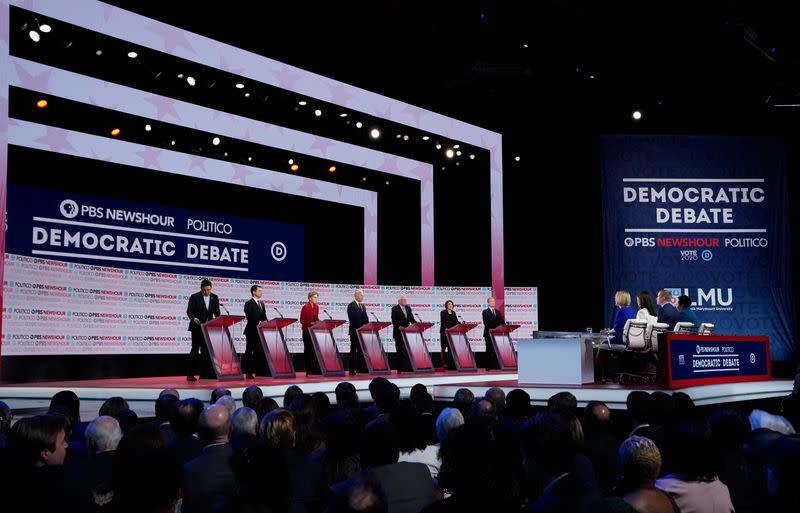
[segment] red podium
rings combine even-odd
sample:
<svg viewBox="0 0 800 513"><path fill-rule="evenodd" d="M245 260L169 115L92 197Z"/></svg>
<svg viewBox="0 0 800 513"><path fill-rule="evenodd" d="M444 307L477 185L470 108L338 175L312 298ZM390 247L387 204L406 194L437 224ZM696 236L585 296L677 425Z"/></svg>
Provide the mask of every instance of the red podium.
<svg viewBox="0 0 800 513"><path fill-rule="evenodd" d="M519 325L507 324L496 327L496 328L489 330L490 338L494 347L498 360L499 365L501 370L517 370L517 360L510 335L514 331L520 327Z"/></svg>
<svg viewBox="0 0 800 513"><path fill-rule="evenodd" d="M291 356L286 345L283 328L296 322L296 319L284 318L278 318L260 322L258 328L259 337L268 363L270 372L272 377L285 377L294 378L296 375L293 365Z"/></svg>
<svg viewBox="0 0 800 513"><path fill-rule="evenodd" d="M341 359L332 330L348 321L341 320L320 320L310 327L309 330L314 348L320 367L320 371L323 376L344 376L345 374Z"/></svg>
<svg viewBox="0 0 800 513"><path fill-rule="evenodd" d="M217 380L243 379L238 356L234 347L229 327L244 320L245 316L233 315L223 315L201 325L208 352Z"/></svg>
<svg viewBox="0 0 800 513"><path fill-rule="evenodd" d="M471 348L468 338L467 333L479 325L478 323L462 323L445 330L447 335L449 346L457 371L477 371L477 368L474 355Z"/></svg>
<svg viewBox="0 0 800 513"><path fill-rule="evenodd" d="M412 368L413 372L434 372L434 368L432 362L424 337L424 332L433 326L433 323L419 322L405 327L399 327L401 333Z"/></svg>
<svg viewBox="0 0 800 513"><path fill-rule="evenodd" d="M391 323L381 322L369 322L356 330L362 351L364 355L369 374L388 374L391 372L387 356L384 349L380 338L379 331L391 325Z"/></svg>

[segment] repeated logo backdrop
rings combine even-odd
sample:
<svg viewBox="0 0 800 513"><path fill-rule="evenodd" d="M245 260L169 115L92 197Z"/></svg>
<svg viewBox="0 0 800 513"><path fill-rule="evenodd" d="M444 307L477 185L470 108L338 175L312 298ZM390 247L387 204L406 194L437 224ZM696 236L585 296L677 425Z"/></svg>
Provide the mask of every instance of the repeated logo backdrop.
<svg viewBox="0 0 800 513"><path fill-rule="evenodd" d="M28 256L6 254L3 314L3 355L188 353L191 342L185 310L189 296L199 290L199 282L204 276L129 269L44 259ZM446 299L454 300L459 315L466 321L480 322L482 312L491 289L487 287L390 287L363 286L366 308L382 321L390 321L390 310L401 293L407 296L414 312L424 321L437 323L426 334L430 351L439 350L439 314ZM328 318L321 310L327 310L334 319L346 319L346 306L352 299L356 285L262 281L263 299L267 303L269 319L281 314L296 319L310 289L318 290L321 318ZM522 325L514 334L516 339L529 337L532 330L538 330L538 292L533 288L505 288L506 321ZM252 280L211 276L215 292L231 314L242 315L244 302L248 300ZM294 323L285 332L290 352L302 352L303 347L299 323ZM350 351L346 324L334 330L340 352ZM471 332L470 341L475 351L485 350L482 324ZM237 351L244 351L243 322L233 328ZM380 332L387 351L395 351L390 327Z"/></svg>

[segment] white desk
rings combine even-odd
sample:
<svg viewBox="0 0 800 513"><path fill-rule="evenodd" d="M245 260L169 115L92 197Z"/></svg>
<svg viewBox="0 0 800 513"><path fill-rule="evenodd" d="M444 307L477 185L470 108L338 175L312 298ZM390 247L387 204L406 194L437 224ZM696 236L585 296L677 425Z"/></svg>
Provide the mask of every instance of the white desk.
<svg viewBox="0 0 800 513"><path fill-rule="evenodd" d="M536 338L520 340L518 344L518 383L525 384L579 385L594 382L594 372L593 339L595 335L584 333L556 332L535 332Z"/></svg>

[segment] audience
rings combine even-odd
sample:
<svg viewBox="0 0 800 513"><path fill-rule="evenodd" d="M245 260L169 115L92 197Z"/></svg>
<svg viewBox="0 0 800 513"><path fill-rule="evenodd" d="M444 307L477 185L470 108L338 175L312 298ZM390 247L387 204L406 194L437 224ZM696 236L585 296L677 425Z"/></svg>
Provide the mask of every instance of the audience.
<svg viewBox="0 0 800 513"><path fill-rule="evenodd" d="M174 440L175 434L171 425L171 421L175 413L175 409L178 402L178 397L174 395L161 393L155 403L155 417L160 429L164 435L168 445Z"/></svg>
<svg viewBox="0 0 800 513"><path fill-rule="evenodd" d="M108 416L117 418L119 412L125 409L129 409L129 403L123 398L116 395L105 400L99 410L98 415L101 416Z"/></svg>
<svg viewBox="0 0 800 513"><path fill-rule="evenodd" d="M260 387L253 385L249 385L242 393L242 405L251 409L254 411L258 411L261 402L263 398L263 393Z"/></svg>
<svg viewBox="0 0 800 513"><path fill-rule="evenodd" d="M391 416L390 420L397 430L399 437L399 447L400 453L397 461L423 463L428 469L432 478L436 478L441 464L438 445L429 444L428 427L425 417L417 412L409 402L400 406Z"/></svg>
<svg viewBox="0 0 800 513"><path fill-rule="evenodd" d="M119 423L113 416L99 416L88 424L85 433L86 444L88 452L88 460L76 466L74 473L75 480L79 481L74 486L83 488L92 494L94 502L98 507L102 507L110 503L113 498L112 480L113 470L113 462L119 444L123 436Z"/></svg>
<svg viewBox="0 0 800 513"><path fill-rule="evenodd" d="M617 454L620 443L614 434L610 410L604 403L597 401L589 401L584 409L583 422L584 439L583 450L593 466L600 487L604 494L610 494L616 482Z"/></svg>
<svg viewBox="0 0 800 513"><path fill-rule="evenodd" d="M500 415L503 413L505 406L506 399L506 395L502 388L496 387L490 387L485 393L484 397L489 400L494 404L497 414Z"/></svg>
<svg viewBox="0 0 800 513"><path fill-rule="evenodd" d="M276 400L270 397L263 397L259 402L258 406L256 410L258 416L259 424L260 425L261 420L269 413L274 410L280 408Z"/></svg>
<svg viewBox="0 0 800 513"><path fill-rule="evenodd" d="M231 424L230 445L236 451L244 451L259 444L258 432L259 426L257 415L255 411L248 407L241 407L233 412L231 419Z"/></svg>
<svg viewBox="0 0 800 513"><path fill-rule="evenodd" d="M175 410L175 414L171 422L171 426L174 433L175 437L168 446L176 461L181 465L185 464L200 455L200 454L205 443L196 436L198 429L199 418L203 410L203 402L194 398L190 398L178 402Z"/></svg>
<svg viewBox="0 0 800 513"><path fill-rule="evenodd" d="M619 481L618 492L621 496L606 499L611 511L628 511L632 513L682 513L671 496L655 487L656 480L660 472L661 462L660 452L651 439L638 436L631 436L620 445L618 465L619 471Z"/></svg>
<svg viewBox="0 0 800 513"><path fill-rule="evenodd" d="M13 413L10 407L4 402L0 400L0 450L4 449L7 444L7 435L13 419Z"/></svg>
<svg viewBox="0 0 800 513"><path fill-rule="evenodd" d="M302 390L299 386L295 385L290 385L286 390L284 394L283 403L283 408L288 409L291 404L297 396L303 394Z"/></svg>
<svg viewBox="0 0 800 513"><path fill-rule="evenodd" d="M229 389L219 387L213 390L212 390L210 398L209 404L214 404L221 398L226 396L230 397L233 395Z"/></svg>

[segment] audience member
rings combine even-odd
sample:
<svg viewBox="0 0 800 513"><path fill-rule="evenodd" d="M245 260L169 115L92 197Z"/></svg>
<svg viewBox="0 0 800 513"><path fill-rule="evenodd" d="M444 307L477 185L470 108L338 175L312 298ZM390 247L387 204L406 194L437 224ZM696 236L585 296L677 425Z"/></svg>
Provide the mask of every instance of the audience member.
<svg viewBox="0 0 800 513"><path fill-rule="evenodd" d="M303 394L302 390L299 386L295 385L290 385L286 390L284 394L283 403L283 408L288 409L291 404L297 396Z"/></svg>
<svg viewBox="0 0 800 513"><path fill-rule="evenodd" d="M259 402L258 408L256 410L260 424L261 420L269 413L274 410L280 408L276 400L270 397L263 397Z"/></svg>
<svg viewBox="0 0 800 513"><path fill-rule="evenodd" d="M257 445L260 441L258 435L259 425L257 415L255 411L248 407L241 407L233 412L231 419L231 427L230 444L234 451L244 451Z"/></svg>
<svg viewBox="0 0 800 513"><path fill-rule="evenodd" d="M209 404L215 404L221 397L227 396L231 397L232 395L231 391L228 389L220 387L221 388L215 388L211 393Z"/></svg>
<svg viewBox="0 0 800 513"><path fill-rule="evenodd" d="M171 425L171 421L175 413L175 409L178 402L177 396L170 394L161 394L155 402L155 417L160 429L164 435L168 445L174 440L175 434Z"/></svg>
<svg viewBox="0 0 800 513"><path fill-rule="evenodd" d="M175 411L171 424L175 437L168 447L177 462L182 465L190 461L200 455L204 444L197 436L199 418L203 410L203 403L199 399L189 398L178 402Z"/></svg>
<svg viewBox="0 0 800 513"><path fill-rule="evenodd" d="M490 387L485 393L484 397L492 402L498 415L502 415L505 407L506 399L506 395L502 388L496 387Z"/></svg>
<svg viewBox="0 0 800 513"><path fill-rule="evenodd" d="M13 412L9 406L4 402L0 400L0 452L7 446L7 435L13 419Z"/></svg>
<svg viewBox="0 0 800 513"><path fill-rule="evenodd" d="M108 416L116 418L121 410L125 409L129 409L129 403L123 398L116 395L105 400L99 410L98 415L101 416Z"/></svg>
<svg viewBox="0 0 800 513"><path fill-rule="evenodd" d="M234 502L236 485L230 463L233 453L229 440L231 426L230 409L222 404L211 404L202 411L198 425L198 436L207 443L199 456L183 465L184 480L182 513L192 513L216 511L226 511Z"/></svg>
<svg viewBox="0 0 800 513"><path fill-rule="evenodd" d="M112 476L113 472L113 463L118 446L123 436L119 423L113 416L99 416L88 424L85 433L86 444L88 452L88 460L79 464L74 470L73 479L76 487L81 487L91 493L94 502L99 509L110 503L113 498Z"/></svg>
<svg viewBox="0 0 800 513"><path fill-rule="evenodd" d="M666 493L654 486L660 471L661 463L660 453L654 442L648 438L637 436L632 436L623 442L619 449L619 483L618 492L621 497L613 497L606 499L610 511L628 511L632 513L682 513L675 501Z"/></svg>
<svg viewBox="0 0 800 513"><path fill-rule="evenodd" d="M242 406L250 408L255 411L258 411L260 403L263 398L263 393L260 387L255 385L249 385L242 393Z"/></svg>
<svg viewBox="0 0 800 513"><path fill-rule="evenodd" d="M590 460L602 492L607 495L611 493L616 481L617 454L620 443L614 434L610 410L604 403L597 401L589 401L585 407L583 418L584 441L583 446L585 454Z"/></svg>

